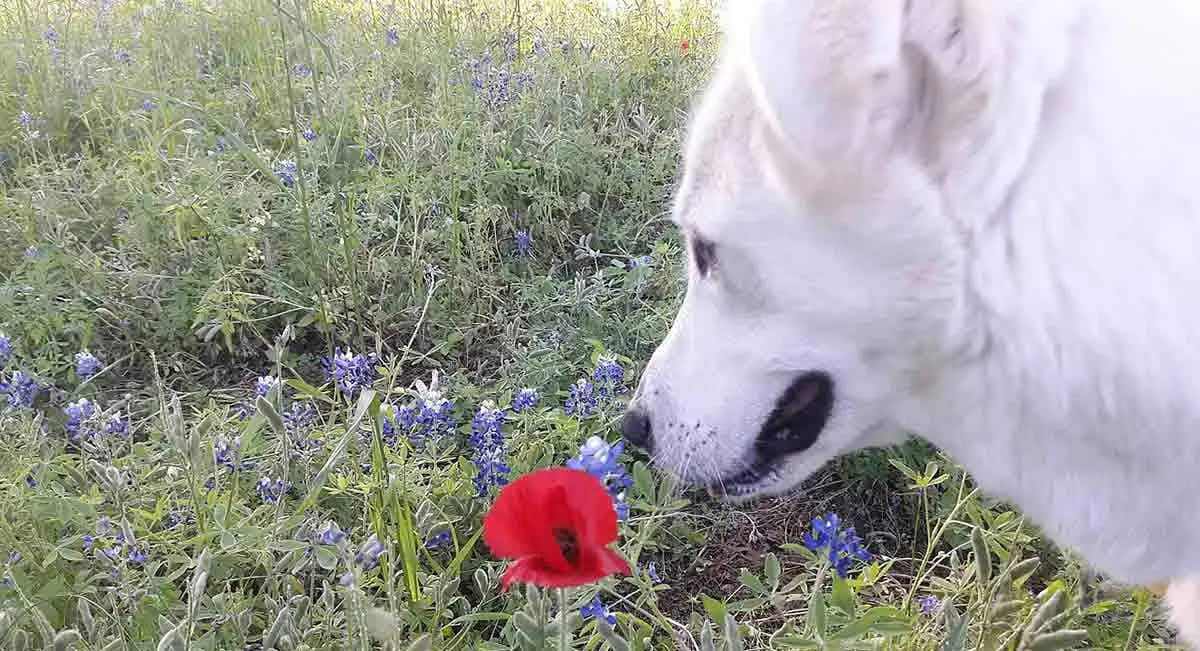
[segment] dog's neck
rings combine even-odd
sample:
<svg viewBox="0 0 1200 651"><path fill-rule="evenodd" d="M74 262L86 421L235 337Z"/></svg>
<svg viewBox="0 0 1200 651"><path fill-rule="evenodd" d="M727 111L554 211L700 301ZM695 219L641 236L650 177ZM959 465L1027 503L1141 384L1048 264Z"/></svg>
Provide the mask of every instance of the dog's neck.
<svg viewBox="0 0 1200 651"><path fill-rule="evenodd" d="M1101 569L1142 584L1200 573L1200 511L1190 475L1200 468L1200 361L1200 311L1192 294L1200 269L1192 249L1200 239L1199 206L1187 202L1196 195L1185 165L1155 158L1153 152L1184 151L1200 144L1200 130L1181 117L1188 110L1200 111L1200 100L1178 108L1169 89L1138 86L1127 78L1105 80L1084 62L1063 60L1073 87L1037 75L1045 70L1014 50L995 114L1009 116L1006 122L983 125L962 165L946 164L946 200L966 228L966 289L955 331L957 357L905 410L904 422L967 466L985 490L1010 499L1058 541L1077 548ZM1107 43L1108 32L1085 23L1070 37L1072 49L1092 61L1141 51L1129 72L1172 64L1137 43ZM1146 142L1147 138L1178 138L1188 146ZM1188 64L1185 73L1200 74L1200 66ZM1112 59L1100 67L1111 75ZM1136 27L1122 32L1140 38Z"/></svg>

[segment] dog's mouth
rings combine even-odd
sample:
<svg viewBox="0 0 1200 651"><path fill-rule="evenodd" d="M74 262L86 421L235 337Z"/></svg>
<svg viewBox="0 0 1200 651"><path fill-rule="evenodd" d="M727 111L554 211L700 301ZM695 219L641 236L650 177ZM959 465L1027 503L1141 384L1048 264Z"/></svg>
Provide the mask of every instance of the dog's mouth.
<svg viewBox="0 0 1200 651"><path fill-rule="evenodd" d="M709 489L710 493L727 498L746 498L762 492L780 483L784 478L780 471L787 458L805 451L815 444L829 420L834 402L834 385L829 373L814 371L800 376L781 394L757 436L749 464L714 483Z"/></svg>

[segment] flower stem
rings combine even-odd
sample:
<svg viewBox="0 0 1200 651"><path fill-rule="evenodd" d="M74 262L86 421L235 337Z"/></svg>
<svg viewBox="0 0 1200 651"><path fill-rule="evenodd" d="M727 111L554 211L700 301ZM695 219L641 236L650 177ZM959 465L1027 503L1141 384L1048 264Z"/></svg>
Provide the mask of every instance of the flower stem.
<svg viewBox="0 0 1200 651"><path fill-rule="evenodd" d="M559 606L560 610L559 651L568 651L570 648L569 635L567 624L567 593L566 588L558 588Z"/></svg>

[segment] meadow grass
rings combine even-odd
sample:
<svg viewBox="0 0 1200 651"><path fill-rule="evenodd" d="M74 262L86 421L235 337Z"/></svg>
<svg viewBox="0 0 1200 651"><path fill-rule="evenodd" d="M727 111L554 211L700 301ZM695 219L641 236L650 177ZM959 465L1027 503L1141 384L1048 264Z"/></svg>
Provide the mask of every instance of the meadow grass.
<svg viewBox="0 0 1200 651"><path fill-rule="evenodd" d="M361 3L291 0L274 2L42 3L0 0L0 559L0 649L536 649L557 647L629 649L796 648L948 649L1161 648L1168 636L1150 593L1102 585L1046 543L1018 513L983 499L960 469L920 445L856 455L819 475L801 495L736 509L674 484L616 443L615 423L638 371L668 327L682 291L679 242L667 216L689 104L703 85L721 38L712 6L702 3L531 1ZM506 479L573 459L606 482L622 518L620 549L635 573L569 592L565 618L555 595L537 589L500 591L503 564L480 541L481 517ZM840 527L822 517L827 509L842 513ZM869 556L857 555L852 521Z"/></svg>

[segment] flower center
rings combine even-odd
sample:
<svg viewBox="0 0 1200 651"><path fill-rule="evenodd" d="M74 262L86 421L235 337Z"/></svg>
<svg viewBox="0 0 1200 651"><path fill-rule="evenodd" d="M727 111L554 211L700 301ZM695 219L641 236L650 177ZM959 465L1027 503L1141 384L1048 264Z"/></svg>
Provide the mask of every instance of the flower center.
<svg viewBox="0 0 1200 651"><path fill-rule="evenodd" d="M578 542L574 532L568 529L560 528L553 529L554 538L566 560L572 564L576 561L578 554Z"/></svg>

